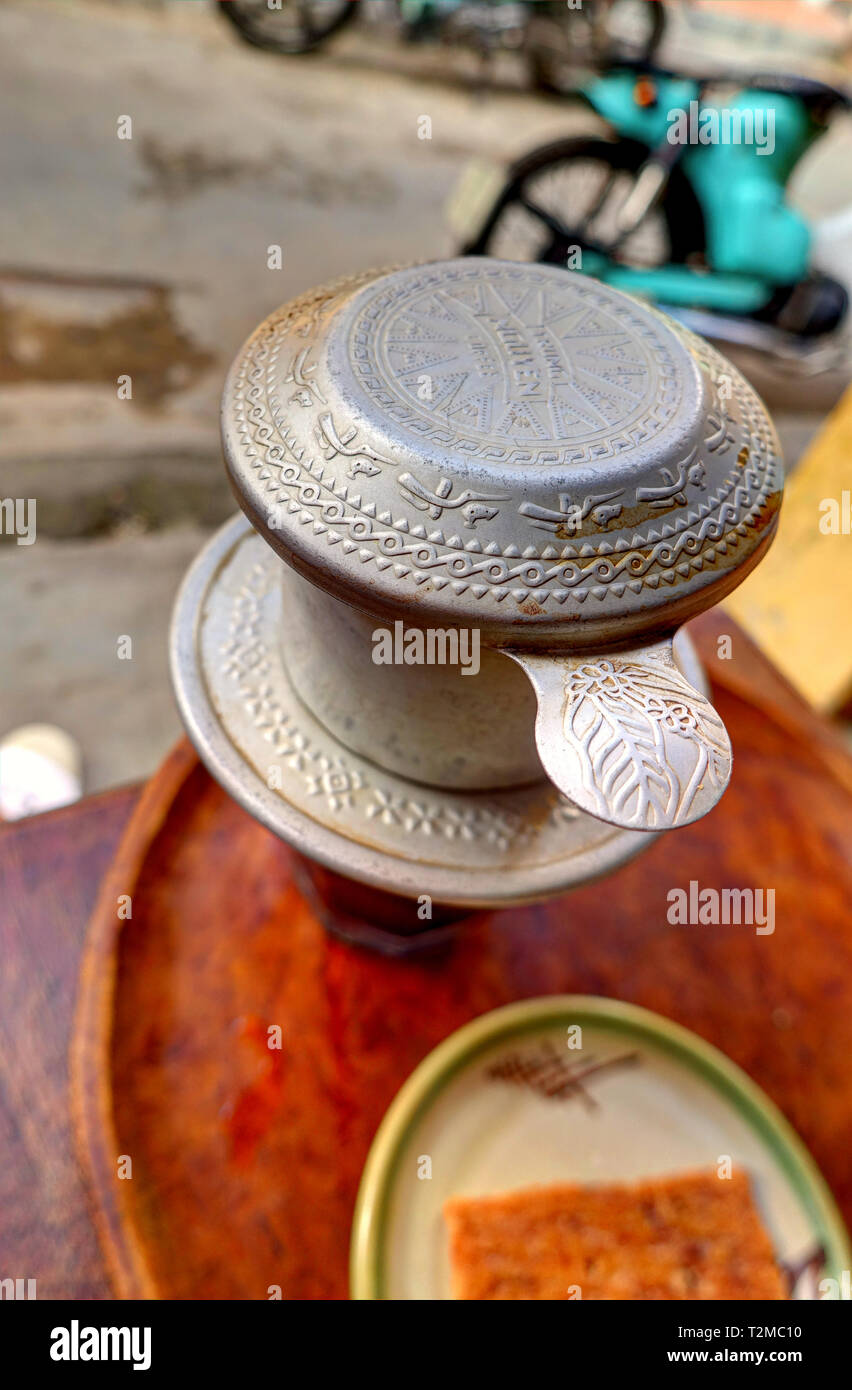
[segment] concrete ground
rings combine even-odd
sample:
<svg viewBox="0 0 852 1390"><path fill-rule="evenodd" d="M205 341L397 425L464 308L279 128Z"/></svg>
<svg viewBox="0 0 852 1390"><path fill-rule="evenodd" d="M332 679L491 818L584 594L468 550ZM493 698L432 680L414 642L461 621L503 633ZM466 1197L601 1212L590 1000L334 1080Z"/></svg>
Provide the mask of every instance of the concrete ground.
<svg viewBox="0 0 852 1390"><path fill-rule="evenodd" d="M286 60L245 47L206 3L158 4L0 0L0 248L0 497L36 497L39 539L31 546L0 543L0 735L23 721L48 720L64 725L83 745L88 791L148 774L180 731L166 671L166 634L174 590L205 536L234 510L219 458L217 411L223 373L242 339L276 304L324 279L364 267L445 254L453 248L443 208L456 179L471 156L504 159L590 120L563 102L524 91L521 72L503 63L491 88L480 84L470 55L400 48L386 31L354 26L312 58ZM826 212L842 186L852 140L848 127L831 136L797 191L804 204ZM810 391L795 402L781 382L778 424L793 460L818 426L826 402ZM132 661L118 659L117 638L133 637ZM282 246L282 269L268 269L267 247ZM417 138L423 115L432 119L432 139ZM132 379L132 399L120 399L117 380ZM122 117L131 117L132 139L117 138Z"/></svg>

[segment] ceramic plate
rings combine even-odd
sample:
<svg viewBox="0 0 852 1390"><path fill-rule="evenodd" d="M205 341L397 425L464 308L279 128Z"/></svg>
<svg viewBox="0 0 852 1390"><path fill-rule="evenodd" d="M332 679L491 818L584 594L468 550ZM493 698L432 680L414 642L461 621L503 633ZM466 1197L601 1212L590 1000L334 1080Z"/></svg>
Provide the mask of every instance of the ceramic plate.
<svg viewBox="0 0 852 1390"><path fill-rule="evenodd" d="M716 1168L726 1157L749 1172L756 1200L780 1262L789 1268L796 1298L817 1298L820 1279L839 1276L852 1262L847 1234L824 1180L800 1140L765 1094L724 1055L692 1033L642 1008L584 996L559 996L520 1002L490 1013L459 1030L427 1056L400 1091L378 1131L365 1167L354 1220L352 1250L352 1297L359 1299L450 1299L448 1243L441 1207L450 1195L487 1194L542 1183L628 1181L700 1168Z"/></svg>

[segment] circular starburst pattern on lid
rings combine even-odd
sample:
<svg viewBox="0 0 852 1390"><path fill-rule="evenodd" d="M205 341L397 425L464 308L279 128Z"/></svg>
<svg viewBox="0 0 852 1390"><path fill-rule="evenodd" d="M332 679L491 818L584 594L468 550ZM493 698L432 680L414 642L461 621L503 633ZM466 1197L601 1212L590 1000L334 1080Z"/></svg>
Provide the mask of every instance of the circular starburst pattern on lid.
<svg viewBox="0 0 852 1390"><path fill-rule="evenodd" d="M508 447L529 451L530 462L566 462L602 442L623 441L623 447L655 435L673 418L681 398L685 363L683 347L669 330L621 296L569 273L476 260L435 267L415 267L393 274L364 291L349 334L354 374L372 406L419 438L455 444L470 456Z"/></svg>

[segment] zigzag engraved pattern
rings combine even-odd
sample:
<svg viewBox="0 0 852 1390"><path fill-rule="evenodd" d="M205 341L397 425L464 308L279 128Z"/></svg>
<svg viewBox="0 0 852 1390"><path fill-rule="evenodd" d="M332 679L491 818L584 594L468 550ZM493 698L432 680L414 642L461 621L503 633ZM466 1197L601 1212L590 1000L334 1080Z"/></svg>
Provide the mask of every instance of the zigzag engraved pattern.
<svg viewBox="0 0 852 1390"><path fill-rule="evenodd" d="M533 595L537 603L595 600L677 583L714 562L760 525L762 511L780 487L780 474L764 412L749 385L708 345L688 334L693 350L705 361L715 382L730 380L751 439L748 463L735 464L719 489L683 518L617 539L572 546L519 549L432 531L377 509L330 475L324 459L307 456L286 416L277 386L281 351L301 313L299 301L258 331L241 361L235 382L234 403L241 452L270 495L270 503L283 505L291 516L331 546L340 545L359 562L394 571L395 578L444 588L479 599L488 595L498 603L510 595L518 602ZM333 306L335 297L352 286L342 281L333 293L310 297L311 329Z"/></svg>

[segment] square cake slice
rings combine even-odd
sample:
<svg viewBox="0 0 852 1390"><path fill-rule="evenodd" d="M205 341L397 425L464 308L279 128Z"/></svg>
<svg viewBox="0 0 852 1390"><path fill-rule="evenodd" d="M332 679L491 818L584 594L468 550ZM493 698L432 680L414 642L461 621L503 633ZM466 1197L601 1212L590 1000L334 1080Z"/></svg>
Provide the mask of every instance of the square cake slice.
<svg viewBox="0 0 852 1390"><path fill-rule="evenodd" d="M557 1184L480 1197L450 1199L443 1208L449 1231L454 1296L463 1300L756 1300L783 1300L790 1295L754 1203L747 1175L738 1172L726 1180L711 1172L697 1172L645 1180L638 1183L591 1186Z"/></svg>

